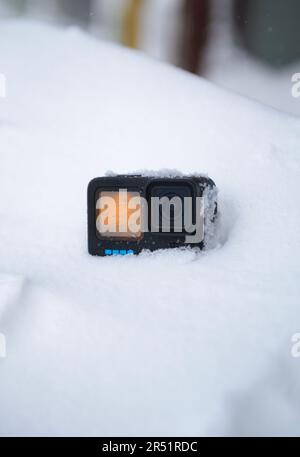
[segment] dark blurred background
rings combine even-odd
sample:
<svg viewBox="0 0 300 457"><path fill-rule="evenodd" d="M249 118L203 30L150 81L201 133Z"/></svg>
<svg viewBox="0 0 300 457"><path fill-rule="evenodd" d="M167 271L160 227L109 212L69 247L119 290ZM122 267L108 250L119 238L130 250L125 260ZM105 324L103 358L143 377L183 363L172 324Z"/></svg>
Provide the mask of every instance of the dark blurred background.
<svg viewBox="0 0 300 457"><path fill-rule="evenodd" d="M208 79L226 88L258 100L281 110L300 116L300 100L292 96L292 75L300 72L300 0L294 0L0 0L0 19L5 20L14 18L33 19L64 26L77 26L100 39L116 42L129 47L138 49L157 59L165 61Z"/></svg>

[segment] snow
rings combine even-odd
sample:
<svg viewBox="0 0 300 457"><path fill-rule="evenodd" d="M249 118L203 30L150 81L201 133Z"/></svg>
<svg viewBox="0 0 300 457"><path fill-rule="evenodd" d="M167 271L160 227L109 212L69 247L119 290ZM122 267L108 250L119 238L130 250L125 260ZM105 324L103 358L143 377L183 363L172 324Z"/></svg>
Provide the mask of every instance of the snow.
<svg viewBox="0 0 300 457"><path fill-rule="evenodd" d="M153 170L143 169L127 173L127 175L139 175L143 177L162 178L180 178L191 175L195 177L207 177L207 174L198 172L192 172L187 175L180 171L181 170L164 168L164 169ZM113 176L113 177L118 175L119 174L111 170L107 170L109 171L106 171L105 176Z"/></svg>
<svg viewBox="0 0 300 457"><path fill-rule="evenodd" d="M0 26L0 72L6 75L7 97L0 100L0 332L6 336L7 357L0 359L0 435L204 435L299 434L300 360L291 356L291 337L299 331L300 213L300 120L225 91L202 79L146 58L142 54L99 42L74 29L62 30L30 22L6 22ZM138 169L171 169L177 169L186 174L196 171L208 174L218 185L220 214L219 241L217 248L199 254L189 250L176 250L124 257L94 258L87 254L86 188L89 181L111 169L123 174Z"/></svg>

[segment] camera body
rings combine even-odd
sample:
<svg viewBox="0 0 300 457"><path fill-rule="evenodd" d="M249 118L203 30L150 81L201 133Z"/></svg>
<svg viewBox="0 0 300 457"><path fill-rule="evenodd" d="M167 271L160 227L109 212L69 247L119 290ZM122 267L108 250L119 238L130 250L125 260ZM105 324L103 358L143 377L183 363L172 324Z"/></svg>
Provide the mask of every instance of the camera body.
<svg viewBox="0 0 300 457"><path fill-rule="evenodd" d="M169 177L137 175L118 175L95 178L88 184L88 250L90 254L99 256L137 254L144 250L150 250L165 249L188 246L203 249L213 233L217 211L217 192L215 184L210 178L203 176L179 176Z"/></svg>

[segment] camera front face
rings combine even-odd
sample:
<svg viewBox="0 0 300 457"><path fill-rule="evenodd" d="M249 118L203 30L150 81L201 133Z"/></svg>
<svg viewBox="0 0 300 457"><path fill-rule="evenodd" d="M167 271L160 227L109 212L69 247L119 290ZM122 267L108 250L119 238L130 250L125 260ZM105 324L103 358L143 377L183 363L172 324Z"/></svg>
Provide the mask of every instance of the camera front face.
<svg viewBox="0 0 300 457"><path fill-rule="evenodd" d="M138 254L144 249L153 250L187 246L203 248L205 243L205 214L212 214L214 218L216 211L216 202L205 198L205 193L215 187L213 181L208 178L200 177L186 177L164 178L145 177L138 175L119 175L112 177L105 177L93 179L88 185L88 248L90 254L103 256L112 255ZM205 205L212 205L211 211L207 213Z"/></svg>

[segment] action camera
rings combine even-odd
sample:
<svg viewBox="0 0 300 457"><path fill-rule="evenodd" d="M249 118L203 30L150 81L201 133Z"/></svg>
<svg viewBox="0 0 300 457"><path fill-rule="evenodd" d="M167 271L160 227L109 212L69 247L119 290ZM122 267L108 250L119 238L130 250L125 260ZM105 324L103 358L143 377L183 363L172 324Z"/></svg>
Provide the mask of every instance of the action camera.
<svg viewBox="0 0 300 457"><path fill-rule="evenodd" d="M91 181L88 186L88 250L91 255L105 256L116 255L137 254L144 250L153 250L183 247L195 247L202 250L212 238L217 212L217 192L215 184L210 178L203 176L178 176L170 177L137 175L119 175L96 178Z"/></svg>

